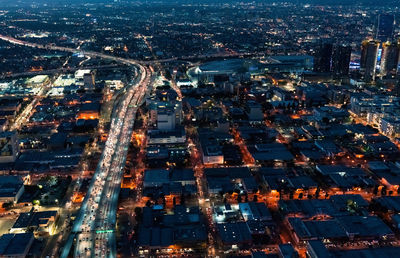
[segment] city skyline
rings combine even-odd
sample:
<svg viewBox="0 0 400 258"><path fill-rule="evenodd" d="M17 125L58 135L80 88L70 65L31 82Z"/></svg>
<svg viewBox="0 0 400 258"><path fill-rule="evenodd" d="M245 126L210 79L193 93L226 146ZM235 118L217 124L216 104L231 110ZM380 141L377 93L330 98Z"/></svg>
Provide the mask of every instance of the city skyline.
<svg viewBox="0 0 400 258"><path fill-rule="evenodd" d="M128 0L4 1L0 6L0 257L264 257L293 258L396 257L400 251L400 7L398 1L319 1L313 0L261 1Z"/></svg>

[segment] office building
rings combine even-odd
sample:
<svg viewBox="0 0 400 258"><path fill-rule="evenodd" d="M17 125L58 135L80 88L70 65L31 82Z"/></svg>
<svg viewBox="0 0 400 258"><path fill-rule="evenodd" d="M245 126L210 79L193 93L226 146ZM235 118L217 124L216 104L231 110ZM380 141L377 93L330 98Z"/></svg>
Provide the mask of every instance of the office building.
<svg viewBox="0 0 400 258"><path fill-rule="evenodd" d="M93 90L95 86L95 76L93 72L89 72L91 73L85 73L83 77L84 86L86 90Z"/></svg>
<svg viewBox="0 0 400 258"><path fill-rule="evenodd" d="M322 241L318 240L310 240L312 241L307 241L307 257L314 258L322 258L331 257L331 255L325 246Z"/></svg>
<svg viewBox="0 0 400 258"><path fill-rule="evenodd" d="M0 134L0 163L4 163L13 162L15 161L18 155L19 151L19 147L18 143L17 134L15 131L8 131Z"/></svg>
<svg viewBox="0 0 400 258"><path fill-rule="evenodd" d="M0 237L0 257L9 257L18 258L27 257L29 251L34 241L34 237L33 233L29 232L28 233L18 234L5 234Z"/></svg>
<svg viewBox="0 0 400 258"><path fill-rule="evenodd" d="M351 46L337 45L338 46L334 46L332 56L332 71L335 78L339 78L344 76L348 76L349 72L349 68L351 56L352 49Z"/></svg>
<svg viewBox="0 0 400 258"><path fill-rule="evenodd" d="M10 233L23 233L32 232L36 234L41 235L54 234L56 226L56 222L58 218L58 210L52 210L39 212L35 212L32 210L29 212L21 213L16 221L10 230Z"/></svg>
<svg viewBox="0 0 400 258"><path fill-rule="evenodd" d="M331 64L333 45L330 43L324 43L316 49L314 57L314 70L315 72L324 73L329 73L331 70Z"/></svg>
<svg viewBox="0 0 400 258"><path fill-rule="evenodd" d="M171 131L175 129L176 123L176 115L174 110L172 109L158 109L157 112L157 129L163 131Z"/></svg>
<svg viewBox="0 0 400 258"><path fill-rule="evenodd" d="M24 182L21 176L3 175L4 176L0 176L0 203L5 203L10 202L17 203L17 202L24 192Z"/></svg>
<svg viewBox="0 0 400 258"><path fill-rule="evenodd" d="M392 40L393 35L394 31L395 19L394 15L390 14L380 14L378 17L378 21L376 33L376 38L381 41L388 41Z"/></svg>
<svg viewBox="0 0 400 258"><path fill-rule="evenodd" d="M382 44L381 69L380 73L383 76L395 76L397 73L399 61L400 48L399 43L386 42Z"/></svg>
<svg viewBox="0 0 400 258"><path fill-rule="evenodd" d="M361 71L364 75L364 80L367 82L375 81L376 69L378 55L378 51L380 44L378 41L369 41L367 40L362 43L361 56Z"/></svg>

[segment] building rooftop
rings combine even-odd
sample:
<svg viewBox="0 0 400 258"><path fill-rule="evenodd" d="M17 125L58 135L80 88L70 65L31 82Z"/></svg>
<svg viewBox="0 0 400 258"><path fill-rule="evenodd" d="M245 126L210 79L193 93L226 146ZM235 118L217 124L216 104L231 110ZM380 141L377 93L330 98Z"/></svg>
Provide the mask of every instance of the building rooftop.
<svg viewBox="0 0 400 258"><path fill-rule="evenodd" d="M24 183L21 176L0 176L0 197L15 197L18 191L20 190Z"/></svg>
<svg viewBox="0 0 400 258"><path fill-rule="evenodd" d="M219 233L219 235L221 239L224 244L237 244L250 243L252 240L252 238L250 230L248 226L245 222L237 222L235 223L223 223L217 224L217 229Z"/></svg>
<svg viewBox="0 0 400 258"><path fill-rule="evenodd" d="M346 212L339 210L334 206L330 200L324 200L314 199L312 200L283 200L279 201L279 206L283 213L288 214L300 214L305 217L312 217L317 215L338 216L347 214Z"/></svg>
<svg viewBox="0 0 400 258"><path fill-rule="evenodd" d="M31 246L34 239L33 233L28 232L30 233L16 234L5 234L0 237L0 255L3 257L25 257L28 251Z"/></svg>
<svg viewBox="0 0 400 258"><path fill-rule="evenodd" d="M399 247L380 247L378 248L374 248L350 250L332 251L331 252L333 257L338 258L363 258L384 257L396 257L399 255L400 249Z"/></svg>
<svg viewBox="0 0 400 258"><path fill-rule="evenodd" d="M400 196L382 196L384 197L374 198L373 201L374 202L387 209L392 212L400 212Z"/></svg>
<svg viewBox="0 0 400 258"><path fill-rule="evenodd" d="M358 207L367 208L369 204L368 203L361 195L357 194L345 194L341 195L332 195L330 198L331 203L338 209L341 210L347 210L348 205L350 201L355 205Z"/></svg>
<svg viewBox="0 0 400 258"><path fill-rule="evenodd" d="M323 258L323 257L326 258L331 257L331 255L325 246L322 241L318 240L311 240L307 242L307 252L311 254L312 257Z"/></svg>
<svg viewBox="0 0 400 258"><path fill-rule="evenodd" d="M266 205L264 203L252 202L247 202L245 203L239 203L239 208L242 214L246 221L249 220L263 221L264 220L271 220L272 216Z"/></svg>
<svg viewBox="0 0 400 258"><path fill-rule="evenodd" d="M43 224L47 224L48 220L57 215L57 211L53 211L33 212L21 213L18 218L16 222L14 224L12 228L15 229L21 228L38 227Z"/></svg>
<svg viewBox="0 0 400 258"><path fill-rule="evenodd" d="M169 171L164 169L156 169L152 170L146 170L144 174L144 182L147 183L153 183L155 182L161 184L170 182L169 181Z"/></svg>
<svg viewBox="0 0 400 258"><path fill-rule="evenodd" d="M259 162L268 161L290 161L294 159L294 157L283 144L277 143L273 143L269 144L257 144L253 146L255 147L250 147L248 148L251 154L256 161L261 161Z"/></svg>
<svg viewBox="0 0 400 258"><path fill-rule="evenodd" d="M189 181L195 181L194 171L191 169L174 169L171 171L170 180L174 182Z"/></svg>
<svg viewBox="0 0 400 258"><path fill-rule="evenodd" d="M391 235L394 235L393 231L377 216L344 216L337 218L339 222L349 235L354 235L360 237L380 237L380 238Z"/></svg>
<svg viewBox="0 0 400 258"><path fill-rule="evenodd" d="M297 236L301 239L307 239L312 238L325 239L346 238L347 236L346 232L340 225L337 220L324 220L320 221L314 220L303 220L299 218L288 218L289 223L294 230Z"/></svg>
<svg viewBox="0 0 400 258"><path fill-rule="evenodd" d="M278 247L280 254L282 258L294 258L298 257L298 253L297 252L291 244L280 244Z"/></svg>

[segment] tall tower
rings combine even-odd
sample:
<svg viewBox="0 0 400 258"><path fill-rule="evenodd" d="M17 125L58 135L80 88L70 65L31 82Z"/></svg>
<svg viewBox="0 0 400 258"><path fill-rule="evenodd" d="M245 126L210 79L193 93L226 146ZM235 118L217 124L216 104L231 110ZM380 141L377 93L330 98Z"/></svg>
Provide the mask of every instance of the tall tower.
<svg viewBox="0 0 400 258"><path fill-rule="evenodd" d="M93 90L95 86L95 77L94 72L88 72L90 73L85 73L83 76L84 86L86 90Z"/></svg>
<svg viewBox="0 0 400 258"><path fill-rule="evenodd" d="M324 73L328 73L331 71L331 67L332 55L333 45L330 43L325 43L323 44L317 48L314 57L314 71L317 72Z"/></svg>
<svg viewBox="0 0 400 258"><path fill-rule="evenodd" d="M381 67L381 75L386 76L395 76L397 73L399 63L400 51L400 46L399 42L394 43L390 42L386 42L382 44L382 48Z"/></svg>
<svg viewBox="0 0 400 258"><path fill-rule="evenodd" d="M398 97L400 97L400 80L398 80L397 84L395 86L393 94Z"/></svg>
<svg viewBox="0 0 400 258"><path fill-rule="evenodd" d="M352 49L351 46L337 45L333 47L332 60L332 70L334 78L338 78L349 75L349 69Z"/></svg>
<svg viewBox="0 0 400 258"><path fill-rule="evenodd" d="M364 78L366 82L370 82L375 80L376 70L377 61L378 55L378 50L381 42L372 40L371 41L365 40L367 41L363 41L361 51L361 71L364 75Z"/></svg>
<svg viewBox="0 0 400 258"><path fill-rule="evenodd" d="M381 42L390 41L393 39L395 20L395 16L391 14L380 14L378 17L378 21L376 33L376 39L380 40Z"/></svg>

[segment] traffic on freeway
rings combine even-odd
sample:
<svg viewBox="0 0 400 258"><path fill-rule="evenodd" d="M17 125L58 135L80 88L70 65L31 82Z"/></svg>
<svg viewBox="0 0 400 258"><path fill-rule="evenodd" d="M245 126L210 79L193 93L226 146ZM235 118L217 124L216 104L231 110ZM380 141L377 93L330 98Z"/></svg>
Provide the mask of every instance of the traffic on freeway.
<svg viewBox="0 0 400 258"><path fill-rule="evenodd" d="M70 239L67 243L63 250L62 257L67 257L73 242L75 238L75 244L74 257L116 257L115 227L117 203L128 149L136 113L143 100L150 82L150 73L148 69L140 65L139 78L136 83L130 85L114 111L111 124L110 133L104 148L103 153L92 181L89 189L74 225Z"/></svg>
<svg viewBox="0 0 400 258"><path fill-rule="evenodd" d="M118 199L126 158L135 118L138 107L143 103L151 78L151 73L150 69L142 65L135 60L121 58L90 51L84 51L83 54L87 56L96 57L113 60L124 64L131 65L138 69L137 73L140 77L128 86L125 93L120 100L116 102L114 111L112 117L110 131L101 157L95 173L91 181L89 189L81 207L71 233L61 253L61 257L67 257L71 250L73 244L75 240L74 257L116 257L116 245L115 232L116 212ZM0 35L0 39L16 45L21 45L34 48L41 48L69 52L75 52L80 50L70 48L60 47L52 45L44 45L22 41L11 37Z"/></svg>
<svg viewBox="0 0 400 258"><path fill-rule="evenodd" d="M86 56L107 59L116 61L121 63L134 65L138 63L149 65L180 60L201 59L229 57L239 57L252 56L265 55L265 52L253 53L248 52L244 53L228 52L224 52L213 54L201 55L185 56L154 60L146 61L140 61L122 58L92 51L86 51L73 48L61 47L53 45L46 45L38 44L20 40L15 38L3 35L0 35L0 40L6 41L13 44L18 45L42 49L47 49L57 51L67 52L74 53L79 52Z"/></svg>

